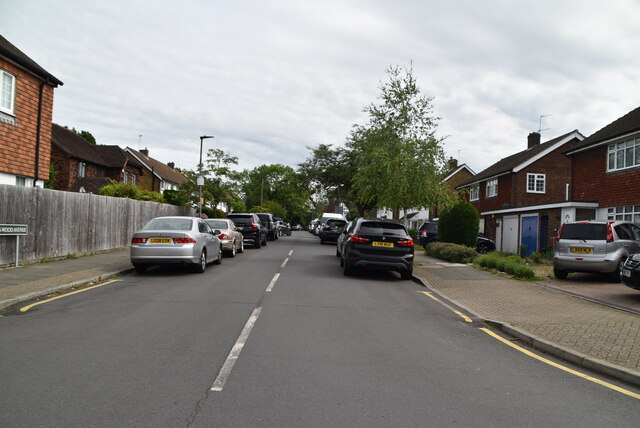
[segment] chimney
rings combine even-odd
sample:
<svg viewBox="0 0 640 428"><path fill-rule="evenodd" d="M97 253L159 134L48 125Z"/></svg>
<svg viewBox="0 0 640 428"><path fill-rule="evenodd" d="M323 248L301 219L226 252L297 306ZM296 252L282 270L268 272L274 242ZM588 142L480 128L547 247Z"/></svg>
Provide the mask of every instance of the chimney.
<svg viewBox="0 0 640 428"><path fill-rule="evenodd" d="M450 169L454 169L458 167L458 160L454 158L450 158L448 162L448 165Z"/></svg>
<svg viewBox="0 0 640 428"><path fill-rule="evenodd" d="M541 139L541 135L537 132L533 132L528 135L528 149L530 149L540 144Z"/></svg>
<svg viewBox="0 0 640 428"><path fill-rule="evenodd" d="M170 162L166 164L172 169L175 169L175 164L174 162Z"/></svg>
<svg viewBox="0 0 640 428"><path fill-rule="evenodd" d="M148 148L145 147L145 149L140 150L140 154L141 152L144 156L148 157L149 156L149 152Z"/></svg>

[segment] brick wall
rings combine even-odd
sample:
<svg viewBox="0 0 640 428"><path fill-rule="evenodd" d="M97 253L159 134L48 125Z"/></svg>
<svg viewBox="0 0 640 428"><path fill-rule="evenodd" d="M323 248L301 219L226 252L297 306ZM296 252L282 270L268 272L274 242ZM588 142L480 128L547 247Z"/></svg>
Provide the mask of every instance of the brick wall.
<svg viewBox="0 0 640 428"><path fill-rule="evenodd" d="M572 199L579 201L597 201L601 207L609 207L640 204L640 167L622 171L607 173L607 145L584 152L577 153L572 156L573 180Z"/></svg>
<svg viewBox="0 0 640 428"><path fill-rule="evenodd" d="M0 67L15 76L16 80L15 117L15 124L0 121L0 171L12 174L33 177L35 172L37 127L39 94L41 81L0 58ZM53 86L45 85L43 91L43 99L41 121L38 178L45 180L49 178L49 170L51 147L51 133L53 98Z"/></svg>
<svg viewBox="0 0 640 428"><path fill-rule="evenodd" d="M498 189L497 196L489 198L486 198L486 181L481 182L479 187L479 200L471 202L478 210L480 212L504 209L504 204L507 203L513 206L512 196L513 178L513 174L498 176Z"/></svg>

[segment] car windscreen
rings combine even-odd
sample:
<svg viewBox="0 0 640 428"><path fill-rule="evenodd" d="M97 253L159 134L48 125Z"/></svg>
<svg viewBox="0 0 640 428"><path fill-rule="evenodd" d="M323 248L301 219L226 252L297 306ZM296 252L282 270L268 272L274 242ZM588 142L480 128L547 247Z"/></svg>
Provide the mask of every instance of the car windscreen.
<svg viewBox="0 0 640 428"><path fill-rule="evenodd" d="M266 222L270 222L272 220L269 217L269 215L263 214L258 214L258 216L262 221L266 223Z"/></svg>
<svg viewBox="0 0 640 428"><path fill-rule="evenodd" d="M332 227L343 227L345 226L347 222L343 220L328 220L326 224Z"/></svg>
<svg viewBox="0 0 640 428"><path fill-rule="evenodd" d="M228 224L226 221L218 220L205 220L206 223L213 229L228 229Z"/></svg>
<svg viewBox="0 0 640 428"><path fill-rule="evenodd" d="M193 221L190 219L167 219L157 218L148 222L143 228L143 230L173 230L186 231L191 230Z"/></svg>
<svg viewBox="0 0 640 428"><path fill-rule="evenodd" d="M407 233L403 225L400 224L370 221L366 221L361 224L358 233L365 235L393 236L398 237L406 237Z"/></svg>
<svg viewBox="0 0 640 428"><path fill-rule="evenodd" d="M562 229L560 239L590 240L606 240L607 234L607 229L606 224L580 223L576 223L572 224L565 224Z"/></svg>
<svg viewBox="0 0 640 428"><path fill-rule="evenodd" d="M251 225L253 222L253 217L251 216L229 216L230 219L237 225Z"/></svg>

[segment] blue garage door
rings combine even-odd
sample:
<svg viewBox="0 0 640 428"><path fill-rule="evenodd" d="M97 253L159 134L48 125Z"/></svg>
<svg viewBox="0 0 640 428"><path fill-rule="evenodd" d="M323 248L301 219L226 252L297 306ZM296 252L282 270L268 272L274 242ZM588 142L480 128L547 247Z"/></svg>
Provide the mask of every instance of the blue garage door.
<svg viewBox="0 0 640 428"><path fill-rule="evenodd" d="M529 256L533 252L537 252L538 236L538 217L523 217L521 221L522 227L521 231L522 235L521 240L521 244L526 245L526 249L525 256Z"/></svg>

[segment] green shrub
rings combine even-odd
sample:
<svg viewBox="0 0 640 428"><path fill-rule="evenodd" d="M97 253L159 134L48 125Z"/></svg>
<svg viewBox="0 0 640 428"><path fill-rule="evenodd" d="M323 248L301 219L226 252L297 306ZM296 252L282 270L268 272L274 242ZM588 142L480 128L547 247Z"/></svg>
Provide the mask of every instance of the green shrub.
<svg viewBox="0 0 640 428"><path fill-rule="evenodd" d="M456 263L469 263L473 262L477 255L475 250L476 249L456 244L441 242L432 242L425 247L425 251L426 255Z"/></svg>
<svg viewBox="0 0 640 428"><path fill-rule="evenodd" d="M522 264L523 262L521 258L513 255L505 256L498 253L491 253L478 257L475 262L475 263L484 268L489 269L494 269L506 273L515 277L514 278L531 280L536 279L535 274L532 269Z"/></svg>
<svg viewBox="0 0 640 428"><path fill-rule="evenodd" d="M165 202L162 194L155 192L141 189L135 185L122 183L113 182L103 187L98 191L99 195L126 198L145 201L151 201L161 203Z"/></svg>
<svg viewBox="0 0 640 428"><path fill-rule="evenodd" d="M417 236L417 230L415 229L408 229L408 232L412 239L416 242L418 241Z"/></svg>
<svg viewBox="0 0 640 428"><path fill-rule="evenodd" d="M443 210L439 218L438 228L439 240L443 242L448 242L472 247L476 246L479 227L479 214L476 208L468 202L460 200L453 205Z"/></svg>

